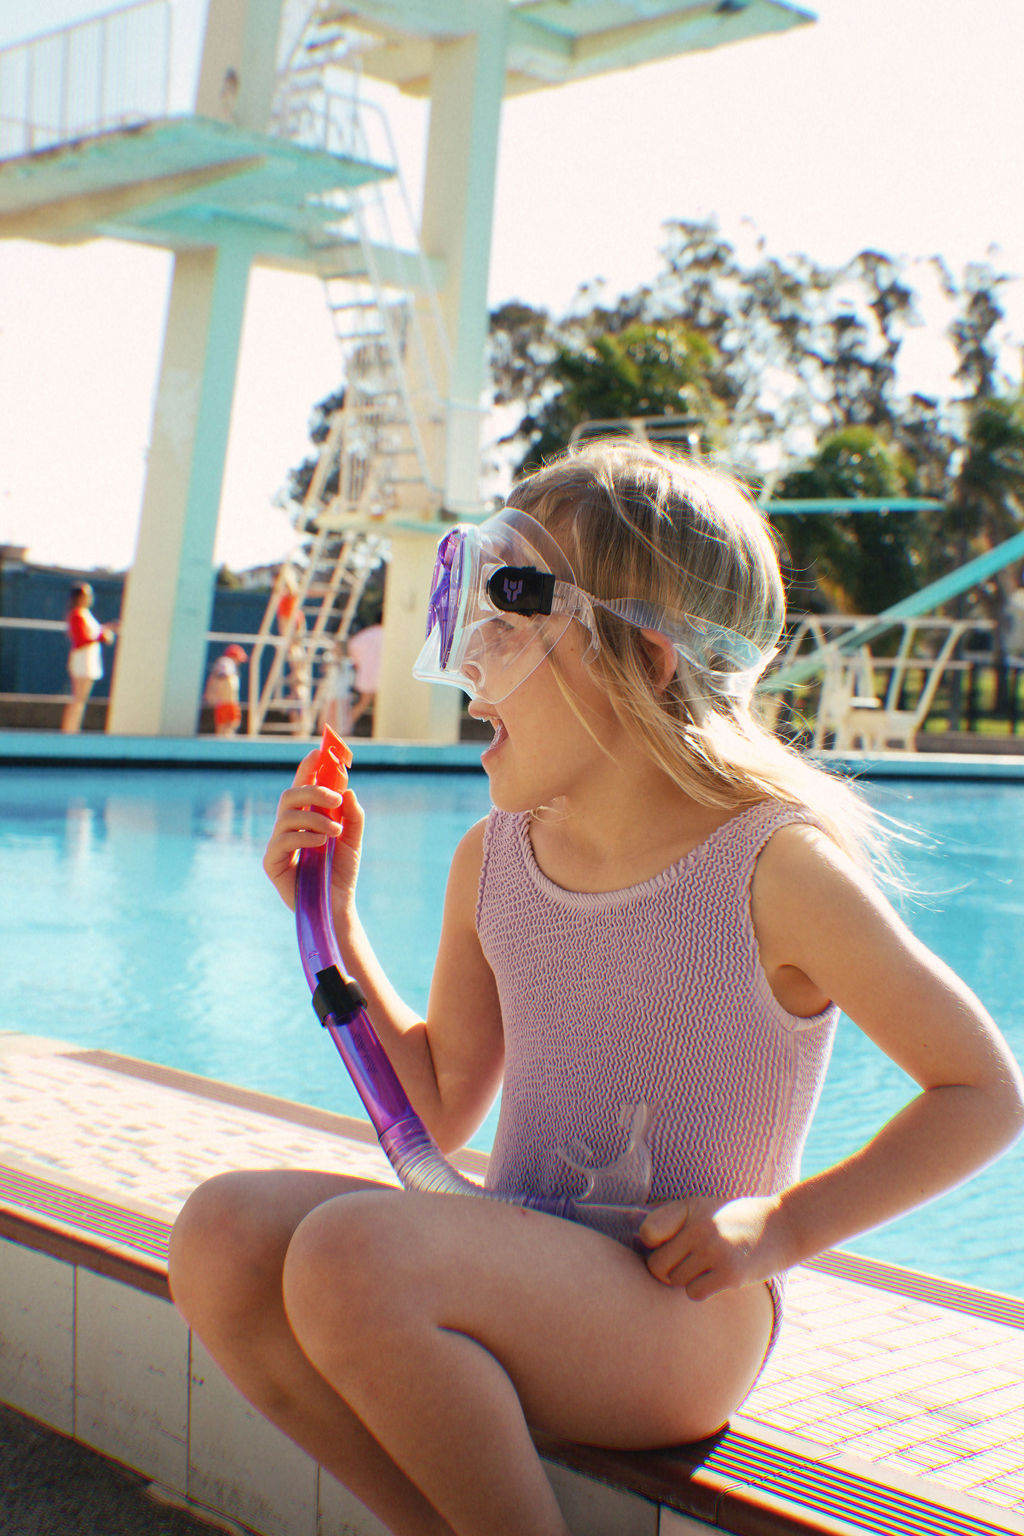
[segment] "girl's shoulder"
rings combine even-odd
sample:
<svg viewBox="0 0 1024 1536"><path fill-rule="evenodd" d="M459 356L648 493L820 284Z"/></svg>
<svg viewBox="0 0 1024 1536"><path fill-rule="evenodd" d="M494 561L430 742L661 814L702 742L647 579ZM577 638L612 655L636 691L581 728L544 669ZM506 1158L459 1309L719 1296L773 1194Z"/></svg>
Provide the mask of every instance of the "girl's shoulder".
<svg viewBox="0 0 1024 1536"><path fill-rule="evenodd" d="M696 850L715 858L724 857L748 876L756 869L760 870L770 849L790 846L791 842L812 851L822 839L829 840L810 809L800 804L771 798L764 798L731 809Z"/></svg>
<svg viewBox="0 0 1024 1536"><path fill-rule="evenodd" d="M810 818L792 820L774 830L759 855L751 884L752 909L759 938L781 944L792 936L809 945L849 947L860 934L903 931L903 924L868 867L858 863Z"/></svg>
<svg viewBox="0 0 1024 1536"><path fill-rule="evenodd" d="M461 837L453 855L450 868L449 883L472 889L475 895L486 856L491 817L487 816L474 823Z"/></svg>
<svg viewBox="0 0 1024 1536"><path fill-rule="evenodd" d="M760 872L782 878L804 875L812 869L828 868L838 877L872 878L835 841L810 812L798 807L781 807L782 815L765 814L764 820L767 836L759 861Z"/></svg>

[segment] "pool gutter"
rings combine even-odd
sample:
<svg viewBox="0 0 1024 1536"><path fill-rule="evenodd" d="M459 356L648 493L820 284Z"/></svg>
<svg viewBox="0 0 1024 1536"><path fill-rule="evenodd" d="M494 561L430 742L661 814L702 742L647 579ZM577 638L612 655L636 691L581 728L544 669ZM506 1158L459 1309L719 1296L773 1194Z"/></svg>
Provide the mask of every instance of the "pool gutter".
<svg viewBox="0 0 1024 1536"><path fill-rule="evenodd" d="M315 744L313 737L264 738L199 736L181 737L116 736L98 732L64 736L61 732L0 731L0 766L68 766L124 768L238 768L289 771ZM821 752L810 754L820 763L856 777L915 779L1009 781L1024 780L1024 756L1002 752L990 754L890 752L883 754ZM357 768L385 771L479 771L483 743L474 741L443 745L424 742L385 741L356 738L352 743Z"/></svg>

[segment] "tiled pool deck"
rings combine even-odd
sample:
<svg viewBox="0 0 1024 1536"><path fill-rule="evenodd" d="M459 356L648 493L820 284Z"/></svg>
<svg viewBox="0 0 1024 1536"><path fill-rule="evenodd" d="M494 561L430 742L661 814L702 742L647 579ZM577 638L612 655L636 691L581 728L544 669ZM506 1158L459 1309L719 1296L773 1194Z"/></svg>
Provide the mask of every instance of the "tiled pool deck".
<svg viewBox="0 0 1024 1536"><path fill-rule="evenodd" d="M1024 1534L1024 1306L1013 1301L838 1255L794 1272L783 1340L732 1428L778 1449L912 1496L949 1514L945 1529L994 1528ZM169 1224L194 1185L218 1171L241 1167L324 1167L390 1177L389 1167L367 1131L337 1117L139 1062L16 1034L0 1036L0 1210L37 1211L54 1230L74 1235L86 1205L93 1228L103 1229L109 1250L161 1269ZM897 1528L911 1532L938 1528L913 1516ZM661 1530L690 1530L676 1515ZM864 1530L857 1522L828 1529Z"/></svg>

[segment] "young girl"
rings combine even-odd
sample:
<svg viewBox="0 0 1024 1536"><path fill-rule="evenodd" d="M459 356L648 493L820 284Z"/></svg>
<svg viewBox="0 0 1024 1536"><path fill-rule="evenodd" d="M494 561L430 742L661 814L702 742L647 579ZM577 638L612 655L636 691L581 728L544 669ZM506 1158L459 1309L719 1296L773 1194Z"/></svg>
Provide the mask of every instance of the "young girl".
<svg viewBox="0 0 1024 1536"><path fill-rule="evenodd" d="M177 1303L239 1390L404 1536L567 1536L529 1430L612 1448L659 1447L712 1434L747 1395L778 1332L786 1268L891 1218L963 1179L1009 1144L1023 1122L1021 1081L1003 1040L971 992L913 938L879 893L864 865L868 815L852 791L797 758L754 722L750 697L783 627L783 597L777 557L759 512L734 483L656 451L606 443L573 453L517 485L504 512L442 542L419 675L465 687L495 736L483 757L495 809L455 850L426 1021L405 1006L383 974L355 912L355 884L364 816L348 791L333 866L333 917L341 947L410 1100L444 1150L464 1144L502 1086L501 1115L486 1183L501 1196L585 1194L649 1209L638 1249L579 1222L500 1201L397 1191L328 1172L231 1173L194 1193L174 1230L170 1274ZM842 1007L921 1090L868 1144L828 1171L801 1181L798 1161ZM336 837L337 792L312 785L312 756L283 796L263 864L286 903L293 906L297 853Z"/></svg>

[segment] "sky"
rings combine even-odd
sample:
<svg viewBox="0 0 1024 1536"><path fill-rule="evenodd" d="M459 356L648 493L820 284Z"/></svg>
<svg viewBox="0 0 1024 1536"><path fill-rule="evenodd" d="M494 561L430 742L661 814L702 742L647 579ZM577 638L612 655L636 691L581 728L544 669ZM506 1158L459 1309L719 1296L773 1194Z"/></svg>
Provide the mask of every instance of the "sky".
<svg viewBox="0 0 1024 1536"><path fill-rule="evenodd" d="M759 231L773 254L803 251L824 263L840 263L865 246L924 260L938 253L954 268L986 258L1016 278L1024 273L1024 4L992 0L805 0L819 18L814 26L510 100L504 108L495 202L490 302L516 298L563 313L581 284L602 280L609 299L655 277L667 219L714 216L737 243ZM133 559L168 292L168 255L106 240L68 249L10 240L0 244L0 542L28 546L30 560L82 568L124 568ZM282 558L293 540L290 525L273 500L291 467L305 457L311 407L340 382L340 361L321 288L314 278L256 270L250 284L215 558L237 569ZM397 95L389 106L403 174L414 202L422 189L426 107ZM175 106L184 109L194 71L204 0L174 0ZM941 387L949 359L938 318L915 335L909 352L915 387ZM33 0L33 33L96 14L97 0ZM0 47L26 35L22 0L0 0ZM1007 292L1010 327L1024 338L1024 282L1016 280Z"/></svg>

